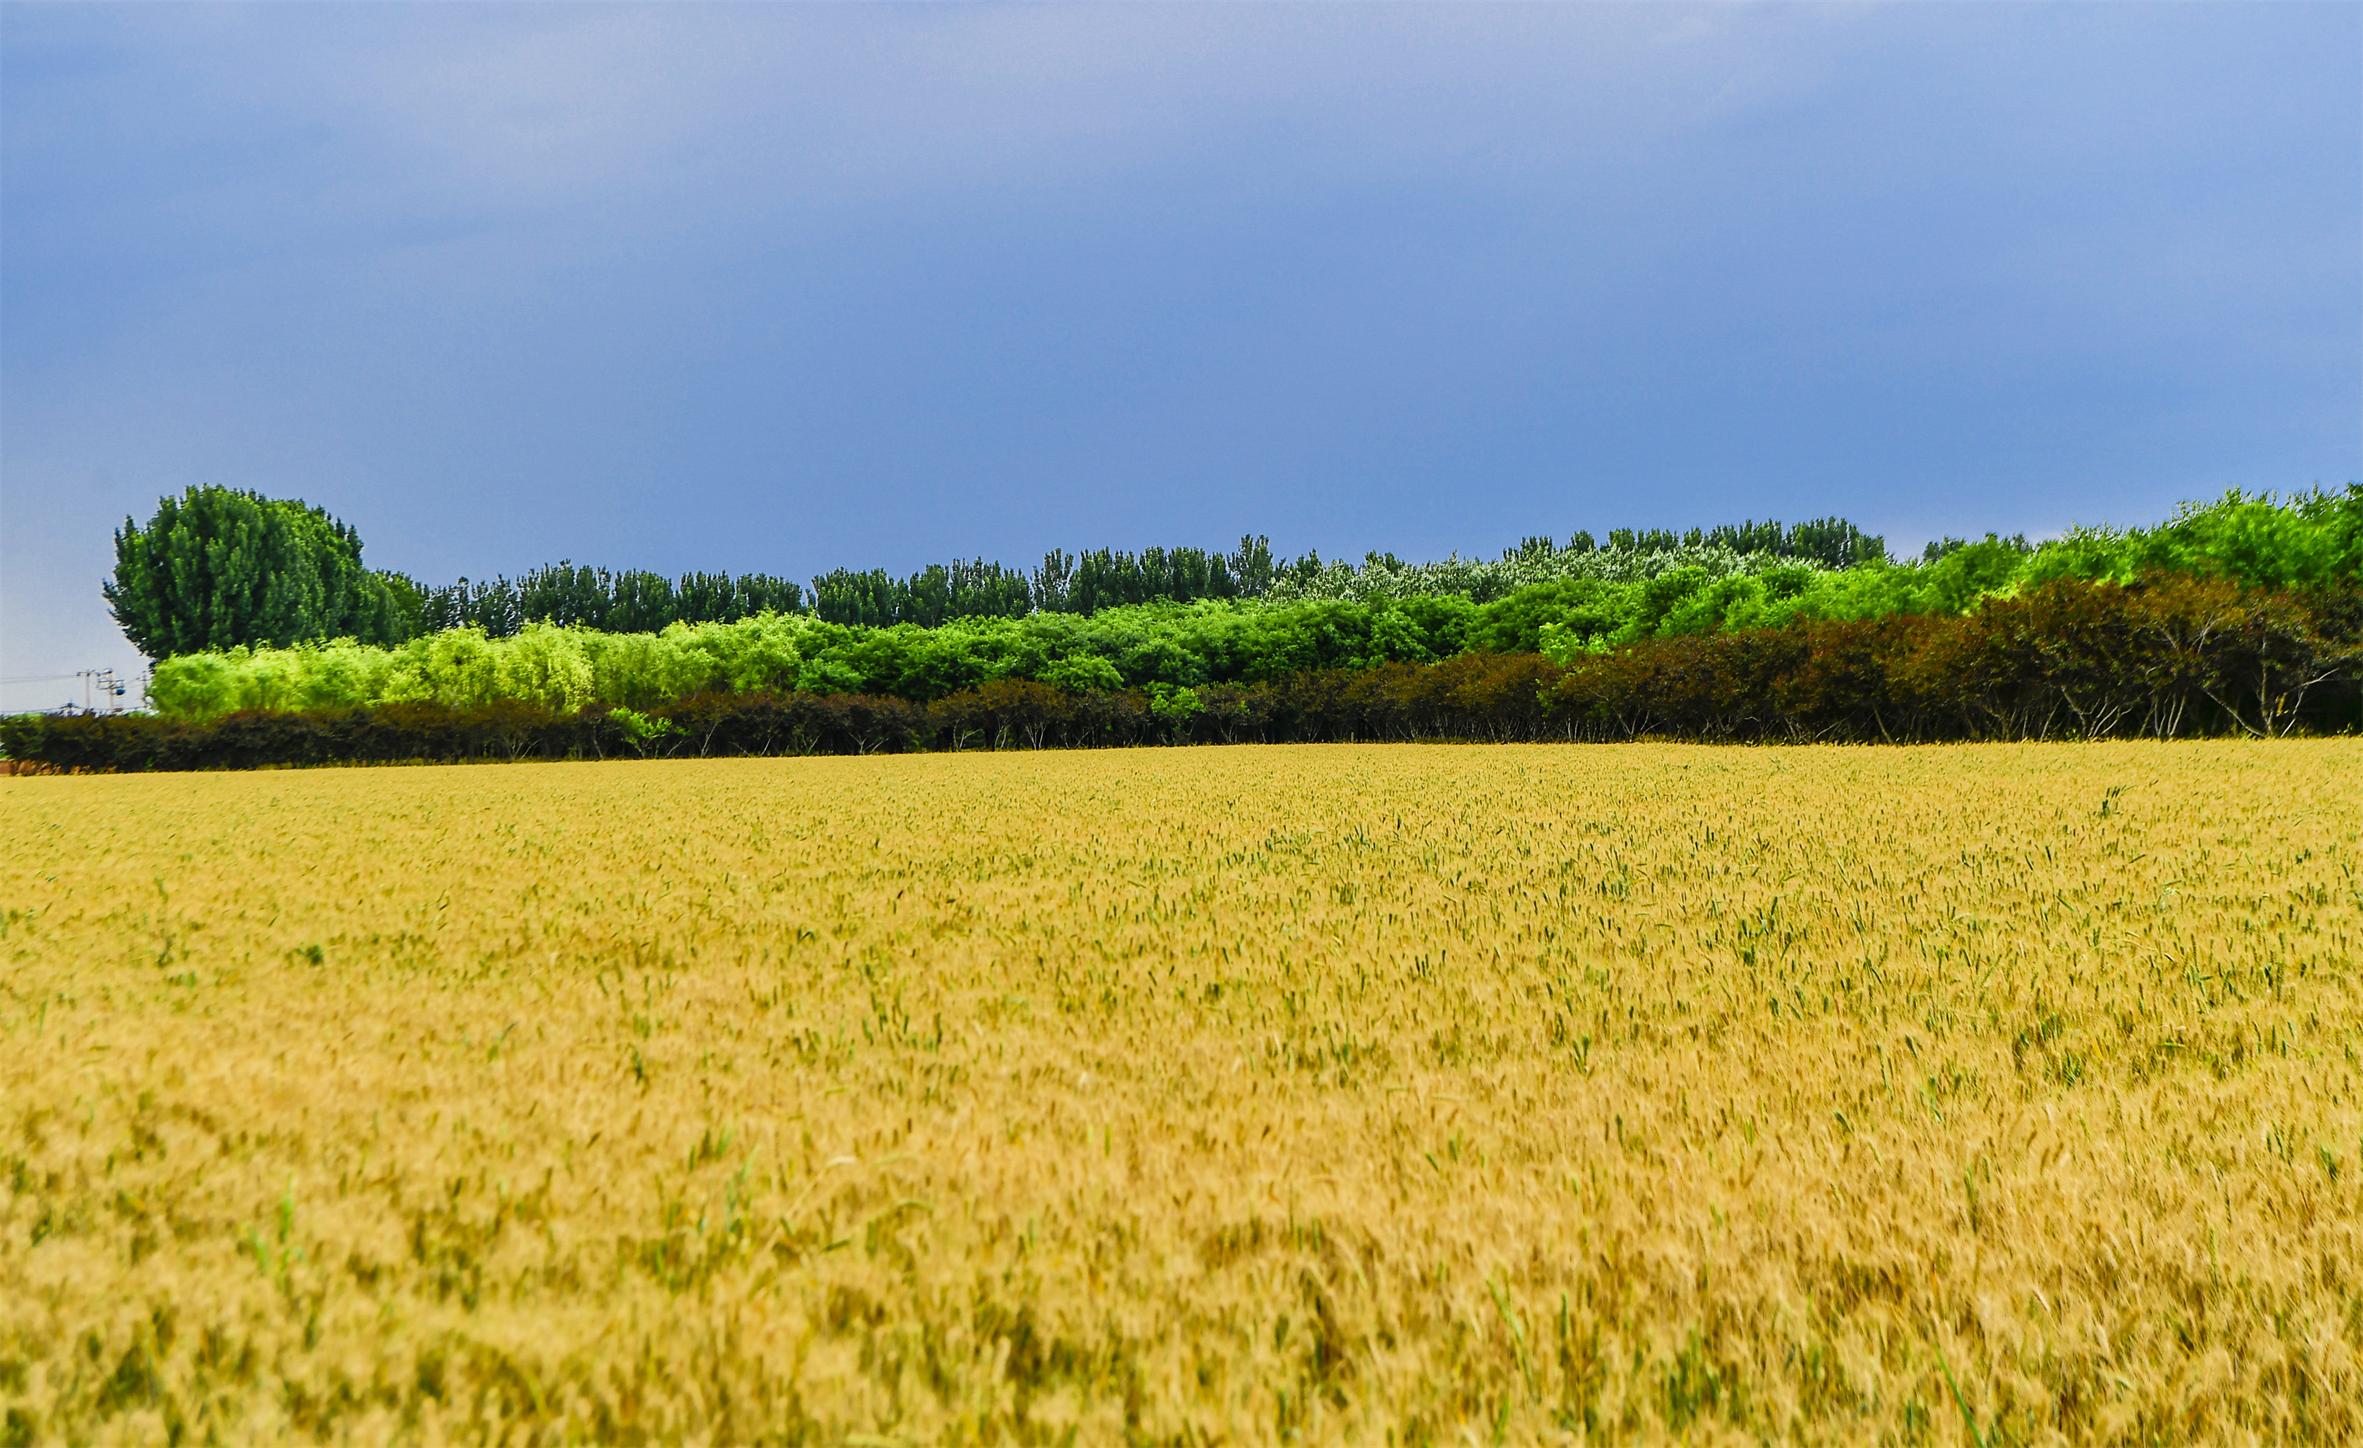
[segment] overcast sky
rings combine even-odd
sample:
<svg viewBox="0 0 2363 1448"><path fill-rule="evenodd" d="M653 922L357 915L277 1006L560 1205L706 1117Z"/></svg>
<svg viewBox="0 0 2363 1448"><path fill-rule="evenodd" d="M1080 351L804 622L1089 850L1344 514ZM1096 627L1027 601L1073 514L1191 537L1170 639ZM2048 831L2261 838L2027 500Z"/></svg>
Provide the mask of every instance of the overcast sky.
<svg viewBox="0 0 2363 1448"><path fill-rule="evenodd" d="M1929 535L2146 521L2231 485L2284 489L2363 478L2363 8L2351 4L1606 8L79 6L0 5L0 678L0 708L58 703L77 667L137 664L99 599L116 524L194 481L316 500L360 529L369 562L435 582L557 561L788 573L977 555L1030 564L1049 545L1227 544L1253 529L1286 552L1492 553L1529 533L1841 514L1912 547Z"/></svg>

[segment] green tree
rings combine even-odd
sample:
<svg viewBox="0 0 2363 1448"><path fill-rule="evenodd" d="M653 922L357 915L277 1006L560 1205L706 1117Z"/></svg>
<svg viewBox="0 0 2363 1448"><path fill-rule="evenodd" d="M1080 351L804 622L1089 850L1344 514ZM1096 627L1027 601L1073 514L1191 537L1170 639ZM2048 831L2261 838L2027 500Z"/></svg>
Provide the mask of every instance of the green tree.
<svg viewBox="0 0 2363 1448"><path fill-rule="evenodd" d="M399 641L409 598L402 588L361 565L361 541L354 530L309 504L214 486L191 487L178 498L165 498L145 528L128 518L116 534L117 566L102 590L126 636L150 658L241 646L277 646L341 636L376 644Z"/></svg>

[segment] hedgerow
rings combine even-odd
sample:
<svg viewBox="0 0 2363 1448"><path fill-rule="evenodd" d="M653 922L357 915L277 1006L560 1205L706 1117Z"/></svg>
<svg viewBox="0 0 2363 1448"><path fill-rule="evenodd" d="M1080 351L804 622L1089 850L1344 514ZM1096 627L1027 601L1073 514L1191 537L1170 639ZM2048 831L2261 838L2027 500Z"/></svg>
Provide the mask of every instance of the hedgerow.
<svg viewBox="0 0 2363 1448"><path fill-rule="evenodd" d="M16 761L62 769L133 770L356 762L875 752L1229 742L1447 739L1956 740L2282 733L2355 728L2363 660L2363 594L2246 588L2228 579L2162 575L2124 585L2060 579L1960 614L1801 620L1782 627L1668 635L1558 658L1534 650L1469 649L1431 660L1353 658L1349 646L1315 650L1307 666L1265 676L1068 689L1021 676L952 681L918 696L853 688L802 688L781 674L743 673L744 687L699 687L645 706L600 698L558 647L560 630L519 636L529 652L498 657L478 638L460 675L485 681L478 696L138 716L20 717L0 722L0 749ZM527 677L525 658L540 694L520 699L500 692Z"/></svg>

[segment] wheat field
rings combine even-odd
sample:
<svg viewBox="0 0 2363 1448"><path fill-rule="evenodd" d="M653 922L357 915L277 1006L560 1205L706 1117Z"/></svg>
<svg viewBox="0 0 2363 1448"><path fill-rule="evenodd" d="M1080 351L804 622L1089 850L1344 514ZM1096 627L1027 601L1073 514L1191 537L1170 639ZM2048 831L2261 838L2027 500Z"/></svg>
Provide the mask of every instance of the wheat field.
<svg viewBox="0 0 2363 1448"><path fill-rule="evenodd" d="M1353 746L0 779L0 1385L5 1441L1258 1442L2342 1440L2363 1425L2363 742L1881 748Z"/></svg>

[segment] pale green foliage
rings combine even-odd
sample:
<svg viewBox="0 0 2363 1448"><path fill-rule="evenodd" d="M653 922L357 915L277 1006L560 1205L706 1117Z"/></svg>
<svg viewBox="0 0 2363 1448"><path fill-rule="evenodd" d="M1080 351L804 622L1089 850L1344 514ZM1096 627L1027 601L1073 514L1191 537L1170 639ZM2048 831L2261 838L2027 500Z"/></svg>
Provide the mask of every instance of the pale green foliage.
<svg viewBox="0 0 2363 1448"><path fill-rule="evenodd" d="M338 639L306 651L306 666L294 672L298 707L310 710L349 709L367 704L382 693L393 666L395 656L387 650L358 643L350 639Z"/></svg>
<svg viewBox="0 0 2363 1448"><path fill-rule="evenodd" d="M459 707L483 705L497 697L499 648L478 628L448 630L411 641L396 652L385 697L389 702L428 701Z"/></svg>
<svg viewBox="0 0 2363 1448"><path fill-rule="evenodd" d="M818 624L803 615L762 615L732 624L675 624L657 634L615 634L533 623L511 637L491 638L477 627L444 630L387 650L345 640L281 649L238 649L168 658L157 665L150 697L160 712L200 719L250 709L336 710L388 703L429 702L465 709L509 700L567 712L597 705L646 708L705 690L787 689L804 685L805 671L798 638Z"/></svg>
<svg viewBox="0 0 2363 1448"><path fill-rule="evenodd" d="M494 673L501 697L554 710L576 711L592 702L595 692L594 672L578 632L547 624L529 623L514 637L504 641L495 654Z"/></svg>
<svg viewBox="0 0 2363 1448"><path fill-rule="evenodd" d="M158 663L148 686L149 701L162 713L178 717L207 718L236 711L247 651L242 648L180 655Z"/></svg>
<svg viewBox="0 0 2363 1448"><path fill-rule="evenodd" d="M733 623L675 624L661 634L674 661L674 672L664 680L663 688L676 695L702 688L719 688L735 691L784 690L796 687L804 660L799 642L813 621L803 616L767 612Z"/></svg>
<svg viewBox="0 0 2363 1448"><path fill-rule="evenodd" d="M1715 544L1662 549L1621 548L1519 552L1497 560L1467 559L1454 555L1435 562L1407 563L1390 555L1371 554L1359 565L1335 561L1309 576L1290 574L1276 580L1266 596L1270 601L1326 599L1368 602L1450 594L1485 602L1540 584L1579 579L1615 583L1641 583L1681 569L1697 569L1717 577L1792 568L1826 572L1820 566L1769 553L1744 553Z"/></svg>

